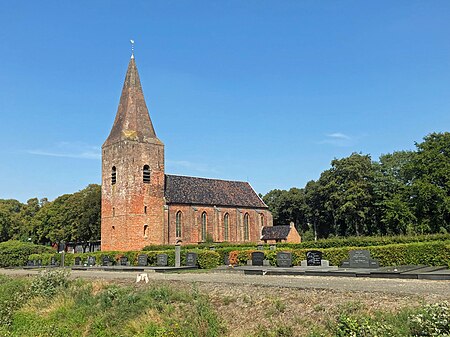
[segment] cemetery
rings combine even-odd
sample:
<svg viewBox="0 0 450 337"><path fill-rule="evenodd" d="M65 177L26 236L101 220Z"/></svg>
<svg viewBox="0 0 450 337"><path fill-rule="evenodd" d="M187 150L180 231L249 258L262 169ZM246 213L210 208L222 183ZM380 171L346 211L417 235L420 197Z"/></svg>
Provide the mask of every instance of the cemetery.
<svg viewBox="0 0 450 337"><path fill-rule="evenodd" d="M183 249L178 245L163 250L119 252L93 252L78 254L69 254L51 253L31 254L23 267L27 269L65 267L77 270L137 271L174 272L183 270L216 268L219 272L225 271L250 275L275 275L357 277L413 279L450 280L450 271L448 267L450 263L450 247L446 241L397 244L362 247L339 247L311 249L305 248L299 249L286 245L278 247L274 244L268 245L259 244L252 246L215 246L193 249Z"/></svg>

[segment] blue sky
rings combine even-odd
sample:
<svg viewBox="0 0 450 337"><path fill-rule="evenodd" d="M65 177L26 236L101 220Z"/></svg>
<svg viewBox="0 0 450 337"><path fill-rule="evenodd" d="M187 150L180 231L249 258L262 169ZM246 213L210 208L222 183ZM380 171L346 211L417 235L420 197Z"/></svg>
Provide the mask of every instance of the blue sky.
<svg viewBox="0 0 450 337"><path fill-rule="evenodd" d="M100 183L101 173L100 148L112 127L130 54L130 39L134 39L136 60L149 110L158 137L166 144L166 173L249 181L257 192L265 193L276 188L303 187L307 181L318 178L334 158L342 158L354 152L369 154L376 160L380 154L410 149L428 133L450 131L450 1L84 1L0 1L0 198L12 198L24 201L33 197L53 199L62 194L76 192L91 183Z"/></svg>

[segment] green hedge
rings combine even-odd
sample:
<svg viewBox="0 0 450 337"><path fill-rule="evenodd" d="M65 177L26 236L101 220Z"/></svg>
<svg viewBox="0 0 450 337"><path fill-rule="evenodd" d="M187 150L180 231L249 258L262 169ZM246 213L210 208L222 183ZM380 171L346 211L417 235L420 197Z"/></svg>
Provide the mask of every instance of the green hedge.
<svg viewBox="0 0 450 337"><path fill-rule="evenodd" d="M11 240L12 241L8 241L0 243L0 267L24 266L27 262L28 258L30 254L41 253L50 253L55 251L51 247L47 246L38 245L30 243Z"/></svg>
<svg viewBox="0 0 450 337"><path fill-rule="evenodd" d="M427 235L410 235L388 236L354 237L341 238L321 239L317 241L308 241L297 244L287 243L278 243L275 245L279 248L295 249L320 248L357 247L382 246L390 244L412 243L417 242L446 241L450 240L450 234L429 234ZM207 243L183 245L181 249L187 249L191 250L202 249L208 250L213 247L222 255L234 250L238 250L255 249L258 243L242 243L238 244L234 243L222 242L224 243ZM160 246L147 246L142 249L145 251L153 251L170 250L174 249L174 245L164 245ZM270 244L263 244L265 249L269 249Z"/></svg>
<svg viewBox="0 0 450 337"><path fill-rule="evenodd" d="M381 266L416 265L443 266L450 266L450 240L443 242L439 241L402 244L394 244L382 246L358 247L324 248L319 250L323 253L323 259L329 260L331 265L340 266L344 260L348 260L350 250L365 249L371 252L371 257L378 260ZM299 266L302 260L306 260L306 252L311 249L278 249L278 251L288 251L292 253L293 265ZM237 255L238 265L245 265L247 260L251 259L251 253L256 250L236 250L232 252ZM264 250L265 259L269 260L271 265L276 265L276 251Z"/></svg>

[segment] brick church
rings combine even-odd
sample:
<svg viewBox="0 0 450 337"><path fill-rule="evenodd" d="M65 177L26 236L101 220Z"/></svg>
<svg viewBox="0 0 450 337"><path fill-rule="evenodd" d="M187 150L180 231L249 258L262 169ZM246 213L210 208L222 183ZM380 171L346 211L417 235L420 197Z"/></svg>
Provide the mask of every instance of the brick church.
<svg viewBox="0 0 450 337"><path fill-rule="evenodd" d="M247 182L221 180L165 174L164 163L164 145L155 132L145 101L134 57L133 55L129 63L115 120L110 133L102 147L102 181L101 246L102 250L138 250L147 245L164 244L174 244L181 239L183 245L208 241L221 242L261 242L263 227L272 227L272 216L266 205Z"/></svg>

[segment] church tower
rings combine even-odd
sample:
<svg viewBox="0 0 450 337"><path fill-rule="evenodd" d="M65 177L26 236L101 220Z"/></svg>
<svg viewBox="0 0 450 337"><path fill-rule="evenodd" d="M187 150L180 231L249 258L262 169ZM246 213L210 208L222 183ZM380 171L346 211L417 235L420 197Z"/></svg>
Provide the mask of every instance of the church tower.
<svg viewBox="0 0 450 337"><path fill-rule="evenodd" d="M164 145L157 137L153 127L145 101L134 56L132 56L129 63L115 120L109 136L102 147L102 190L101 233L101 247L103 251L117 250L121 251L130 250L138 250L149 244L163 244L165 236L164 225Z"/></svg>

